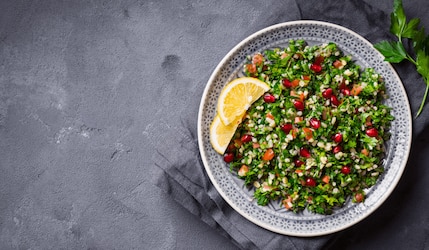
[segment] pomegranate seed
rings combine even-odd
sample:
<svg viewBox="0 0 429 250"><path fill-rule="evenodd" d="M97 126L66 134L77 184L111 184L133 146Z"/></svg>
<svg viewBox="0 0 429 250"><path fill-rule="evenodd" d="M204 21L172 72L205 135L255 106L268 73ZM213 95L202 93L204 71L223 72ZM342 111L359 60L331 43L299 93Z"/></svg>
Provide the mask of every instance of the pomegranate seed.
<svg viewBox="0 0 429 250"><path fill-rule="evenodd" d="M316 57L314 63L315 64L321 65L321 64L324 60L324 56L319 55L319 56Z"/></svg>
<svg viewBox="0 0 429 250"><path fill-rule="evenodd" d="M366 129L366 134L371 137L376 137L378 136L378 132L376 128L371 128L367 130Z"/></svg>
<svg viewBox="0 0 429 250"><path fill-rule="evenodd" d="M252 141L252 136L247 134L243 135L241 138L241 142L246 143Z"/></svg>
<svg viewBox="0 0 429 250"><path fill-rule="evenodd" d="M333 153L336 154L342 151L342 147L338 145L339 146L335 146L333 149Z"/></svg>
<svg viewBox="0 0 429 250"><path fill-rule="evenodd" d="M308 186L312 187L316 186L316 182L313 178L309 177L307 179L306 177L305 185Z"/></svg>
<svg viewBox="0 0 429 250"><path fill-rule="evenodd" d="M348 88L344 88L342 91L342 93L346 96L350 96L350 90Z"/></svg>
<svg viewBox="0 0 429 250"><path fill-rule="evenodd" d="M337 143L341 143L343 138L343 137L341 133L338 133L333 136L333 141Z"/></svg>
<svg viewBox="0 0 429 250"><path fill-rule="evenodd" d="M340 105L340 103L336 96L334 96L334 95L330 97L330 100L333 105L338 106Z"/></svg>
<svg viewBox="0 0 429 250"><path fill-rule="evenodd" d="M234 157L233 153L226 153L224 156L224 161L228 163L232 162L234 159Z"/></svg>
<svg viewBox="0 0 429 250"><path fill-rule="evenodd" d="M338 87L341 92L346 88L346 86L344 82L342 82Z"/></svg>
<svg viewBox="0 0 429 250"><path fill-rule="evenodd" d="M291 123L286 123L288 124L284 124L280 126L281 130L285 132L286 134L290 134L289 133L292 129L293 127Z"/></svg>
<svg viewBox="0 0 429 250"><path fill-rule="evenodd" d="M328 99L332 97L333 92L332 88L329 88L327 89L322 92L322 96L326 99Z"/></svg>
<svg viewBox="0 0 429 250"><path fill-rule="evenodd" d="M311 155L310 151L306 148L301 148L300 151L300 155L303 157L307 158L311 157Z"/></svg>
<svg viewBox="0 0 429 250"><path fill-rule="evenodd" d="M311 118L310 121L310 125L315 129L316 129L320 128L321 122L316 118Z"/></svg>
<svg viewBox="0 0 429 250"><path fill-rule="evenodd" d="M263 98L266 103L271 103L275 102L276 98L271 94L267 93L269 94L264 95L264 96Z"/></svg>
<svg viewBox="0 0 429 250"><path fill-rule="evenodd" d="M295 100L294 99L293 104L297 110L302 111L303 111L305 107L303 102L299 100Z"/></svg>
<svg viewBox="0 0 429 250"><path fill-rule="evenodd" d="M290 82L289 80L285 78L284 80L283 78L283 85L287 88L291 88L292 86L291 80Z"/></svg>
<svg viewBox="0 0 429 250"><path fill-rule="evenodd" d="M316 73L318 73L322 70L322 66L318 64L312 64L310 67L310 69Z"/></svg>
<svg viewBox="0 0 429 250"><path fill-rule="evenodd" d="M294 162L295 166L298 167L302 166L304 163L304 162L298 159L295 159Z"/></svg>
<svg viewBox="0 0 429 250"><path fill-rule="evenodd" d="M345 174L349 174L351 172L351 168L348 166L343 166L341 169L341 173Z"/></svg>

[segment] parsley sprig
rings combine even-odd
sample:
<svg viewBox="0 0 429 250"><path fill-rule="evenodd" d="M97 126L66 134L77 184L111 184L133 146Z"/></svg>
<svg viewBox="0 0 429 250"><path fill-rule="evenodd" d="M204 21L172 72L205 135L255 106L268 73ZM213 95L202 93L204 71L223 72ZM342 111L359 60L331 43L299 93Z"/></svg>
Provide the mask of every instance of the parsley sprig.
<svg viewBox="0 0 429 250"><path fill-rule="evenodd" d="M429 90L429 37L425 33L424 27L419 27L420 22L420 18L413 18L408 21L403 8L402 0L394 0L393 11L391 14L391 19L390 32L397 37L397 41L382 41L374 45L375 48L382 53L386 61L393 63L399 63L405 60L407 60L415 65L417 71L422 77L426 85L426 89L416 117L420 115L426 102L426 100ZM407 50L403 44L407 40L412 43Z"/></svg>

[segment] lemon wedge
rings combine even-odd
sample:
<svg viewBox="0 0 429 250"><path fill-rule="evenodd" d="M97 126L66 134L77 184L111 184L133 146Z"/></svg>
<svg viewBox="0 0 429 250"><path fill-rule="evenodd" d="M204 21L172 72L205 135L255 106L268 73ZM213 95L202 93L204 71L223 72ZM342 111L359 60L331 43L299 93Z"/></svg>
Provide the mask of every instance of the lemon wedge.
<svg viewBox="0 0 429 250"><path fill-rule="evenodd" d="M224 87L219 97L217 105L217 112L220 118L224 125L229 125L238 118L243 116L252 103L258 99L266 92L270 89L270 86L264 82L258 79L250 77L242 77L233 80Z"/></svg>
<svg viewBox="0 0 429 250"><path fill-rule="evenodd" d="M241 117L232 122L230 125L224 125L219 116L220 115L216 115L212 122L210 126L210 141L212 145L216 152L220 154L224 154L238 126L241 122L242 121Z"/></svg>

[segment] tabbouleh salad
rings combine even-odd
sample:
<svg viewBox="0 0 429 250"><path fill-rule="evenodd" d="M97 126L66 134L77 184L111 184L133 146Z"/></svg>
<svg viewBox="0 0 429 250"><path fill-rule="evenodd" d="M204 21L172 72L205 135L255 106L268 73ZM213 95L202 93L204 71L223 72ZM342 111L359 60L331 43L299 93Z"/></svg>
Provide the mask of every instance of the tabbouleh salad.
<svg viewBox="0 0 429 250"><path fill-rule="evenodd" d="M249 56L243 72L248 76L257 78L269 84L271 89L259 99L248 109L223 158L245 183L249 187L254 187L254 197L259 205L266 205L271 201L278 201L280 205L294 212L299 212L305 209L320 214L331 214L336 207L342 207L350 198L354 202L363 202L365 198L365 189L374 185L383 171L384 142L388 139L390 122L395 118L390 114L391 108L382 103L387 97L382 76L370 68L363 69L353 61L351 55L346 55L333 43L309 46L304 40L290 40L288 47L272 49Z"/></svg>

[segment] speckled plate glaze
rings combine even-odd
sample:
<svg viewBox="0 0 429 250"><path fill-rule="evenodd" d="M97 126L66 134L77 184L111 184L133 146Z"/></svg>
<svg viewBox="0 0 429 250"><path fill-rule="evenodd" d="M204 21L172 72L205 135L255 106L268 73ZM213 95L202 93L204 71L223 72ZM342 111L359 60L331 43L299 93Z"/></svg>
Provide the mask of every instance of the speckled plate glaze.
<svg viewBox="0 0 429 250"><path fill-rule="evenodd" d="M295 21L275 25L259 31L245 39L232 49L219 64L209 79L201 100L198 119L198 134L200 153L207 173L212 183L224 199L240 214L257 225L277 233L296 236L315 236L327 234L339 231L349 227L364 219L378 208L387 198L391 194L398 182L406 165L411 145L412 129L412 119L408 99L400 78L390 64L383 61L383 56L375 49L371 43L353 31L334 24L316 21ZM383 162L385 170L375 186L367 190L367 197L365 202L357 204L347 202L344 207L337 210L331 215L319 215L304 211L298 214L288 211L280 206L277 202L273 202L266 206L259 206L253 198L253 190L245 187L242 180L229 170L229 166L223 161L223 157L215 152L210 143L209 132L210 125L216 113L217 99L224 85L233 79L243 75L242 70L246 60L246 56L270 48L287 46L289 39L304 39L310 44L320 44L334 41L344 53L351 54L354 60L363 67L372 67L384 77L389 98L386 102L393 110L393 114L396 118L391 127L391 138L387 143L387 155Z"/></svg>

